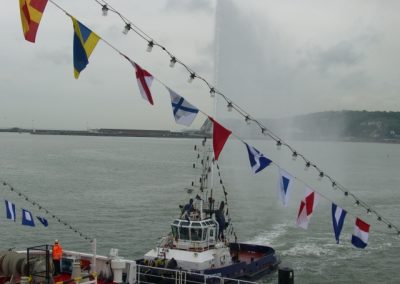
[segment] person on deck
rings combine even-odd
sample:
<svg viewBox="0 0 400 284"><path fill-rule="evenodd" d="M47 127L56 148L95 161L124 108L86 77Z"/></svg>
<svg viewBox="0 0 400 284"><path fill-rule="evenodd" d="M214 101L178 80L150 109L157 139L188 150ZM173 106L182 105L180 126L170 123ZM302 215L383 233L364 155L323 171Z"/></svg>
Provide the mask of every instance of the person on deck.
<svg viewBox="0 0 400 284"><path fill-rule="evenodd" d="M188 220L189 220L190 212L194 210L193 205L193 201L192 197L189 201L189 203L184 206L183 211L183 216Z"/></svg>
<svg viewBox="0 0 400 284"><path fill-rule="evenodd" d="M177 261L173 258L169 260L167 264L166 268L171 269L176 269L178 265L177 266Z"/></svg>
<svg viewBox="0 0 400 284"><path fill-rule="evenodd" d="M59 244L58 240L55 240L55 242L53 246L52 255L53 262L54 266L54 274L55 276L60 274L61 270L61 257L62 259L63 250L60 244Z"/></svg>
<svg viewBox="0 0 400 284"><path fill-rule="evenodd" d="M224 235L224 231L226 227L226 222L224 214L224 201L221 201L219 209L215 211L215 217L217 222L219 226L218 239L223 240L225 239Z"/></svg>

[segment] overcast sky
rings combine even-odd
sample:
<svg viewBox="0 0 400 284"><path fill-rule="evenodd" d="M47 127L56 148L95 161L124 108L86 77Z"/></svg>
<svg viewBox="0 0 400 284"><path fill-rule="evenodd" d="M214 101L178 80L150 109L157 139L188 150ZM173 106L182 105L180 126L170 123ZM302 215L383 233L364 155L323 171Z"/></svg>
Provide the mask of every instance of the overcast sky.
<svg viewBox="0 0 400 284"><path fill-rule="evenodd" d="M379 110L398 111L400 105L399 88L400 38L399 1L295 1L217 0L109 0L110 4L204 77L217 83L217 87L257 118L271 118L318 111L350 109L355 110ZM48 4L40 26L35 44L25 41L22 34L18 1L6 0L0 12L1 41L0 92L0 127L25 127L75 129L96 128L132 128L177 129L172 117L168 92L155 82L152 89L155 103L152 107L140 97L133 69L128 62L103 42L99 42L89 60L89 64L77 81L73 76L72 47L73 30L71 20L51 3ZM199 82L187 83L187 73L177 66L172 69L168 67L169 59L160 49L154 49L152 53L146 53L146 43L132 32L122 35L123 23L114 13L103 18L100 6L93 0L54 0L83 23L130 57L155 76L204 111L211 113L213 102L206 87ZM221 116L228 114L220 102L216 113ZM195 124L201 124L203 116Z"/></svg>

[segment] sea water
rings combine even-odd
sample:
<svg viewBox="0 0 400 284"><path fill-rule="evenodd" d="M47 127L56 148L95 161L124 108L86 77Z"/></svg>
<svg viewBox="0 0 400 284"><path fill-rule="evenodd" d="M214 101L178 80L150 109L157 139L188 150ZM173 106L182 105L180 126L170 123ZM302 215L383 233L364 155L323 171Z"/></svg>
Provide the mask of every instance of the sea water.
<svg viewBox="0 0 400 284"><path fill-rule="evenodd" d="M28 201L1 184L1 198L15 203L17 210L16 223L6 219L5 208L0 215L1 236L0 249L23 248L51 243L57 238L66 250L92 251L90 242L81 237L79 233L96 239L98 254L107 254L111 248L118 248L120 257L138 258L157 244L162 236L169 232L169 223L180 214L178 205L186 203L197 191L189 195L185 188L199 178L199 171L191 166L198 160L193 147L202 143L198 140L179 139L58 136L0 133L0 178L28 197ZM304 170L304 163L300 158L293 162L290 152L284 148L277 150L274 143L267 141L247 141L275 162L257 175L251 173L245 147L240 141L228 140L219 160L221 180L228 192L228 204L232 224L240 241L269 245L275 248L284 265L294 269L296 283L400 283L400 238L395 232L376 220L376 216L366 214L366 210L354 205L354 199L333 188L326 179L318 180L318 174L314 169ZM360 198L397 225L400 211L400 146L393 144L327 142L307 142L293 141L296 149ZM295 226L297 211L306 186L316 190L322 194L307 231ZM285 208L277 200L277 164L298 178L292 189L289 206ZM350 240L356 215L371 224L368 247L362 251L351 246ZM332 201L345 208L349 213L345 221L340 244L336 244L332 230L331 211ZM35 227L21 226L21 208L29 210L35 216L42 216L48 219L49 225L46 229L36 220ZM219 174L215 171L213 196L222 196ZM277 283L277 273L261 279L267 283ZM38 203L51 213L39 209L33 202ZM69 226L79 229L77 234Z"/></svg>

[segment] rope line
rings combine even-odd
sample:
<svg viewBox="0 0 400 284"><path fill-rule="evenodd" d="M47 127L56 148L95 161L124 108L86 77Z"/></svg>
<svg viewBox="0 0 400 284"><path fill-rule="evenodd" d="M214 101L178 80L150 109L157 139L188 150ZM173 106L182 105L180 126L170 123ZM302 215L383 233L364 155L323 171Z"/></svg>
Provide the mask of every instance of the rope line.
<svg viewBox="0 0 400 284"><path fill-rule="evenodd" d="M58 217L45 207L41 205L36 201L35 201L22 192L18 190L13 186L9 183L3 180L0 180L0 183L5 187L9 189L10 191L15 193L20 197L24 199L28 202L33 206L38 208L40 212L41 211L42 211L55 220L59 222L58 223L62 224L68 229L79 235L82 238L90 242L91 244L93 241L95 239L83 233L78 229L71 225L67 222Z"/></svg>
<svg viewBox="0 0 400 284"><path fill-rule="evenodd" d="M381 215L366 202L362 200L352 193L345 187L324 171L317 165L309 160L306 156L297 151L261 122L255 118L205 79L199 75L191 68L178 58L165 47L156 41L126 17L104 0L94 0L97 4L101 5L103 14L105 10L110 11L118 15L124 22L128 31L132 30L143 39L147 41L148 45L148 51L151 51L154 46L156 46L160 48L170 56L172 62L182 65L189 73L191 81L197 78L205 83L209 89L210 95L213 96L217 94L224 99L227 104L228 111L234 109L238 114L242 116L247 124L255 123L260 129L262 134L270 138L275 141L278 148L284 146L292 152L292 157L295 158L299 157L304 161L306 169L311 167L315 169L320 179L327 178L331 183L333 189L339 189L345 196L349 196L354 199L356 204L364 208L368 214L372 213L376 215L378 221L385 223L389 229L394 228L400 235L400 228ZM64 9L52 0L48 0L67 15L70 17L72 16ZM101 38L103 42L122 55L124 54L107 41ZM166 86L163 82L153 76L157 81ZM208 116L206 113L200 110L200 112ZM235 136L243 142L242 138Z"/></svg>
<svg viewBox="0 0 400 284"><path fill-rule="evenodd" d="M189 73L189 77L192 81L197 78L205 83L209 89L210 95L213 96L217 94L224 99L227 104L228 111L234 110L245 119L247 124L255 123L260 129L262 134L270 138L275 141L278 147L286 146L292 153L292 157L295 158L300 157L305 164L306 169L307 168L313 167L317 172L319 178L325 178L329 180L332 185L332 188L342 191L345 196L349 196L353 198L356 204L364 208L368 214L372 213L376 215L378 221L381 221L386 224L389 228L393 228L397 230L398 234L400 234L400 229L389 220L381 215L366 202L362 200L352 193L344 186L337 181L304 155L295 150L295 148L291 146L260 121L256 119L249 113L222 92L217 89L214 85L201 76L171 52L164 46L156 41L156 40L146 33L131 21L110 5L107 1L101 0L93 0L98 4L109 9L112 12L118 15L126 24L130 24L132 30L142 38L148 42L148 46L151 47L149 52L154 45L160 48L170 57L171 64L179 63Z"/></svg>

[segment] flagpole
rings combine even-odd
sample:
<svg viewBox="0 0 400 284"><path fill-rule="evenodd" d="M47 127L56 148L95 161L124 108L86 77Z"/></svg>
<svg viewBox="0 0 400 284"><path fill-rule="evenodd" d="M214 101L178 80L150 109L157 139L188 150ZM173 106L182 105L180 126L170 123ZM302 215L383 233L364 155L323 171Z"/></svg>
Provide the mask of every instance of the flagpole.
<svg viewBox="0 0 400 284"><path fill-rule="evenodd" d="M214 181L214 168L215 156L214 157L212 161L210 166L211 170L210 187L212 191L214 184L213 179ZM216 107L217 109L216 100L216 95L213 99L213 117L216 117ZM214 128L214 124L212 122L212 129ZM213 139L214 139L213 135L212 138ZM212 132L210 133L213 133L213 129ZM213 154L215 155L215 153Z"/></svg>
<svg viewBox="0 0 400 284"><path fill-rule="evenodd" d="M214 56L214 86L217 86L218 77L219 55L218 57L219 51L219 37L220 39L219 32L220 32L219 25L219 20L218 13L220 9L219 7L218 0L216 5L215 20L215 28L214 45L215 43ZM213 109L212 113L214 118L216 118L217 112L217 97L214 93L210 91L211 96L212 94L213 102ZM214 177L214 160L213 158L211 165L211 173L210 186L212 190L214 183L214 181L213 183ZM212 123L212 126L211 133L213 133L214 123ZM213 135L211 139L214 139Z"/></svg>

